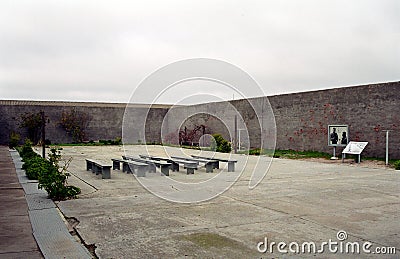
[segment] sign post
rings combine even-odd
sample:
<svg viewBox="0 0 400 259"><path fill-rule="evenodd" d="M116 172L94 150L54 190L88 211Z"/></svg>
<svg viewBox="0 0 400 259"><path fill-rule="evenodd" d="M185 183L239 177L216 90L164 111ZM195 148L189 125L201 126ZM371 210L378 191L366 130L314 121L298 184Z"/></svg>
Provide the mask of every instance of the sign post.
<svg viewBox="0 0 400 259"><path fill-rule="evenodd" d="M385 163L386 161L386 166L388 166L389 162L389 130L386 130L386 159Z"/></svg>
<svg viewBox="0 0 400 259"><path fill-rule="evenodd" d="M237 125L238 127L237 115L235 115L234 120L234 135L235 133L234 138L234 153L236 154L238 150L237 148L238 144L238 129Z"/></svg>
<svg viewBox="0 0 400 259"><path fill-rule="evenodd" d="M42 156L45 160L46 157L45 156L45 128L46 124L44 111L40 111L41 117L41 134L42 150Z"/></svg>

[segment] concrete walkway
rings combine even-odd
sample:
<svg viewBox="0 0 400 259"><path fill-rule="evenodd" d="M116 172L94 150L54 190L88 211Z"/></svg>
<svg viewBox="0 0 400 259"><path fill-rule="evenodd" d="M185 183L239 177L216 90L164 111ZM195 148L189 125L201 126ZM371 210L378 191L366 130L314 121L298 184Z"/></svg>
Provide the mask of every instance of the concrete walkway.
<svg viewBox="0 0 400 259"><path fill-rule="evenodd" d="M89 258L93 257L86 248L81 243L79 238L71 235L70 231L74 232L72 227L61 214L55 203L49 198L46 191L38 188L38 180L30 180L26 177L25 172L22 168L23 163L17 151L10 151L6 146L0 147L0 189L1 193L0 216L0 234L0 258Z"/></svg>
<svg viewBox="0 0 400 259"><path fill-rule="evenodd" d="M28 206L23 188L19 182L16 172L8 147L0 146L0 258L43 258L32 233L32 228L28 213Z"/></svg>
<svg viewBox="0 0 400 259"><path fill-rule="evenodd" d="M66 217L75 217L79 223L76 228L86 244L95 244L98 258L284 258L288 257L301 258L399 258L400 249L400 172L392 169L374 169L363 167L363 163L351 165L341 163L329 164L281 159L274 159L267 176L253 191L248 188L250 178L257 161L255 156L234 155L233 158L238 160L237 171L243 170L242 174L230 189L216 198L205 202L190 204L178 204L161 199L147 191L132 175L113 169L111 179L104 179L86 170L85 158L91 158L110 163L112 158L119 157L125 153L122 147L84 147L63 147L62 155L66 158L73 157L69 169L72 175L69 179L69 184L81 187L82 193L78 199L63 201L57 205ZM278 251L276 246L264 253L267 239L269 244L282 242L303 245L312 242L321 250L323 242L343 240L343 246L358 244L363 245L367 242L371 243L371 252L362 251L358 253L330 252L326 246L322 252L286 253ZM170 172L170 177L178 181L194 182L203 181L218 174L229 180L228 173L216 170L211 175L202 168L187 176L183 169L179 172ZM130 146L133 155L149 152L154 155L166 156L166 153L176 155L181 149L158 146L138 146ZM179 192L177 188L160 184L158 189ZM159 178L150 175L143 180L150 182ZM270 158L261 157L260 163L267 164ZM377 248L386 249L386 254L377 254ZM191 150L183 150L189 155L197 151ZM193 185L194 195L197 186ZM389 248L394 250L389 253Z"/></svg>

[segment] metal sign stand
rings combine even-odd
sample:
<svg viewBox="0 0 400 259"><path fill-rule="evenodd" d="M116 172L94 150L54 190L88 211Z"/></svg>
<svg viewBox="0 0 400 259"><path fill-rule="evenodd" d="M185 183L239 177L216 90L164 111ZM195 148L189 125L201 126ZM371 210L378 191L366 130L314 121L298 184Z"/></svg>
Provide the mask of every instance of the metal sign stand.
<svg viewBox="0 0 400 259"><path fill-rule="evenodd" d="M336 157L336 146L334 146L333 149L333 156L329 159L334 160L338 160L338 157Z"/></svg>

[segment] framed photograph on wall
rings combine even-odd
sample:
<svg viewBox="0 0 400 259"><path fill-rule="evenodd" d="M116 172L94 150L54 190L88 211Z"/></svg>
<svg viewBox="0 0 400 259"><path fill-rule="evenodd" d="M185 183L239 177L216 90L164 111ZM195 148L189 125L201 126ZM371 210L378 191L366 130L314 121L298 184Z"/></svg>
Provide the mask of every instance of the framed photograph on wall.
<svg viewBox="0 0 400 259"><path fill-rule="evenodd" d="M348 144L349 140L349 134L348 125L328 125L328 146L345 146Z"/></svg>

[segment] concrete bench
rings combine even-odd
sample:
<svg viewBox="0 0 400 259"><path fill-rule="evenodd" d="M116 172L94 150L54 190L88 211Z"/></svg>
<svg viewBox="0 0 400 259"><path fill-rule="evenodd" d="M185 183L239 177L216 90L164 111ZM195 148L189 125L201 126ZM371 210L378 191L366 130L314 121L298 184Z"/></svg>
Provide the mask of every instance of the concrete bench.
<svg viewBox="0 0 400 259"><path fill-rule="evenodd" d="M179 172L179 165L182 164L185 170L186 169L187 170L187 174L194 174L194 170L197 170L198 164L199 163L185 160L170 158L159 157L157 156L140 155L140 157L145 158L149 158L156 161L165 161L169 163L171 163L172 168L171 169L174 173L175 171Z"/></svg>
<svg viewBox="0 0 400 259"><path fill-rule="evenodd" d="M209 160L216 160L221 162L225 162L228 163L228 172L234 172L235 170L235 163L237 163L237 160L223 159L216 158L212 157L212 158L201 156L192 155L192 157L197 158ZM218 167L219 169L219 164Z"/></svg>
<svg viewBox="0 0 400 259"><path fill-rule="evenodd" d="M197 164L193 163L186 163L189 161L180 161L174 160L172 161L177 161L177 163L182 163L184 167L184 169L187 169L187 174L194 174L194 170L197 170L198 169Z"/></svg>
<svg viewBox="0 0 400 259"><path fill-rule="evenodd" d="M120 164L122 163L123 166L122 169L123 172L131 173L135 173L135 169L136 171L136 175L139 177L145 177L147 172L149 172L149 170L151 170L150 166L146 163L142 163L142 162L123 159L114 158L113 160L112 158L113 163L113 167L114 171L116 169L120 170Z"/></svg>
<svg viewBox="0 0 400 259"><path fill-rule="evenodd" d="M89 159L86 159L86 170L88 171L90 170L97 175L100 174L102 175L102 179L111 179L111 172L110 170L112 166L110 165L105 165L97 161Z"/></svg>
<svg viewBox="0 0 400 259"><path fill-rule="evenodd" d="M156 172L156 167L159 167L163 175L169 176L169 169L171 168L172 164L164 161L159 161L150 159L140 158L131 157L123 156L123 158L127 159L127 160L139 162L148 164L151 169L152 172Z"/></svg>
<svg viewBox="0 0 400 259"><path fill-rule="evenodd" d="M135 169L139 169L136 171L140 171L139 175L140 174L142 176L146 176L145 173L150 169L145 167L148 167L148 165L143 163L141 165L138 161L138 164L132 163L133 161L123 159L113 158L111 160L113 164L113 170L121 170L121 163L122 165L122 172L133 173L135 172Z"/></svg>
<svg viewBox="0 0 400 259"><path fill-rule="evenodd" d="M123 159L114 158L110 160L112 160L112 169L115 170L121 170L121 163L123 164L122 171L124 172L128 170L126 168L128 161Z"/></svg>
<svg viewBox="0 0 400 259"><path fill-rule="evenodd" d="M215 160L210 160L198 158L186 158L173 156L170 158L184 160L192 162L200 163L204 163L206 169L206 173L212 173L214 168L218 168L219 167L219 161ZM218 165L216 165L217 163Z"/></svg>
<svg viewBox="0 0 400 259"><path fill-rule="evenodd" d="M147 172L149 172L150 168L150 167L148 164L136 161L129 161L128 164L128 172L133 172L132 169L137 171L136 174L137 177L145 177Z"/></svg>

